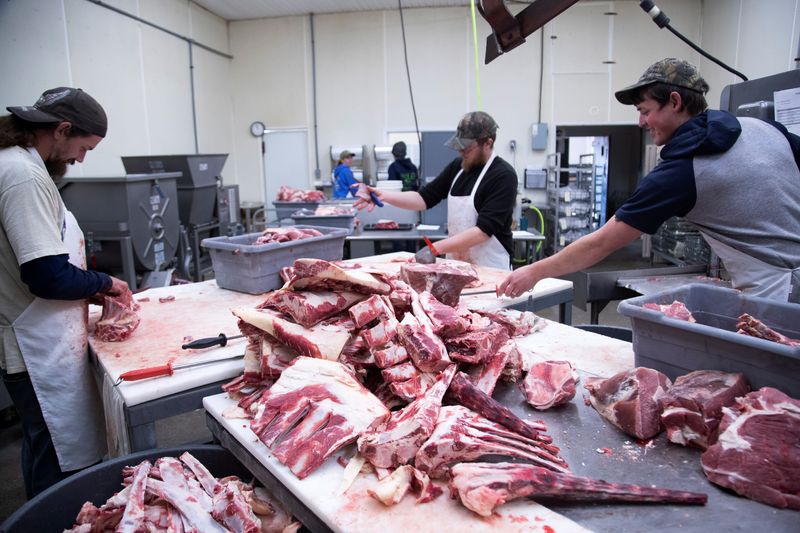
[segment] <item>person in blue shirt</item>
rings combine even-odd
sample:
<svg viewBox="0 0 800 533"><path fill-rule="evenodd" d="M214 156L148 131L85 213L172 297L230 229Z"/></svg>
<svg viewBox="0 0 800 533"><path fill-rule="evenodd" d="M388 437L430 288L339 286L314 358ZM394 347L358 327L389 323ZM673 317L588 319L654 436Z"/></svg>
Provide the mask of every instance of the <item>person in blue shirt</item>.
<svg viewBox="0 0 800 533"><path fill-rule="evenodd" d="M349 195L355 197L356 190L353 186L359 183L354 177L351 168L355 154L347 150L343 150L340 154L338 163L333 174L333 199L344 199Z"/></svg>

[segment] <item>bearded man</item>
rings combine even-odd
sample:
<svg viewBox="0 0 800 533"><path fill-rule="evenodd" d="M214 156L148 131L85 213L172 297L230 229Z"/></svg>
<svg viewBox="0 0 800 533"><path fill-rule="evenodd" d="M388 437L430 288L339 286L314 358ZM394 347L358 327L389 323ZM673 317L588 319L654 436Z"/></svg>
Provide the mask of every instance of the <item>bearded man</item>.
<svg viewBox="0 0 800 533"><path fill-rule="evenodd" d="M33 106L7 107L12 114L0 117L0 329L2 336L0 347L0 372L19 415L23 431L22 467L27 497L30 498L74 472L100 461L105 453L105 430L102 407L88 360L87 343L87 298L107 295L126 298L131 294L125 281L97 272L86 270L83 234L64 204L54 183L64 176L69 165L79 162L106 136L107 118L101 105L81 89L59 87L46 91Z"/></svg>
<svg viewBox="0 0 800 533"><path fill-rule="evenodd" d="M484 266L509 270L513 243L511 228L518 184L516 173L512 166L494 153L498 125L491 116L481 111L467 113L459 122L456 134L444 144L460 153L432 182L417 191L396 192L370 188L382 201L401 208L419 211L432 208L444 199L448 201L448 238L435 243L435 252L428 247L421 248L416 255L417 262L431 263L437 254L447 254L448 258L466 261L478 266ZM370 200L358 199L355 205L360 208L374 208Z"/></svg>

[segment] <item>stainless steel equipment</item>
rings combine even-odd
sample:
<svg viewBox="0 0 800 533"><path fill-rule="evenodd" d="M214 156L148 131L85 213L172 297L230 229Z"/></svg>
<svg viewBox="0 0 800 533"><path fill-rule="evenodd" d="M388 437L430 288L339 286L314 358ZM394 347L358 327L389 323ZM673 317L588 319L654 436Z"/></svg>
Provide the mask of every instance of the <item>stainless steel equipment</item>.
<svg viewBox="0 0 800 533"><path fill-rule="evenodd" d="M212 272L210 256L201 249L200 244L203 238L220 236L220 220L214 215L218 197L218 188L222 181L220 173L229 154L189 154L187 155L159 155L122 157L123 164L127 172L151 173L156 172L180 172L182 176L178 179L177 186L180 222L183 228L181 235L182 243L179 248L179 265L182 275L195 281L201 281L205 274Z"/></svg>
<svg viewBox="0 0 800 533"><path fill-rule="evenodd" d="M136 273L144 271L158 271L172 260L176 253L179 243L179 230L177 179L182 175L178 172L163 172L152 174L131 174L119 177L97 177L64 179L58 187L66 206L74 215L84 233L87 246L87 260L89 268L115 271L122 270L123 278L133 290L137 287Z"/></svg>

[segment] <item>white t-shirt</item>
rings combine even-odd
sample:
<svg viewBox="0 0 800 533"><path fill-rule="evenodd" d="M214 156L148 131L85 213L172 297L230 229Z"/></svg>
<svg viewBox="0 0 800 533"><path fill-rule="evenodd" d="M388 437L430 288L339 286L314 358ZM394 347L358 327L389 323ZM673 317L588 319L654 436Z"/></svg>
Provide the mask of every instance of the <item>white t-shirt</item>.
<svg viewBox="0 0 800 533"><path fill-rule="evenodd" d="M54 182L47 171L42 159L34 148L9 147L0 150L0 329L2 336L0 347L0 365L9 373L22 372L26 369L11 325L35 298L20 278L20 265L41 257L68 253L63 241L65 214L65 207Z"/></svg>

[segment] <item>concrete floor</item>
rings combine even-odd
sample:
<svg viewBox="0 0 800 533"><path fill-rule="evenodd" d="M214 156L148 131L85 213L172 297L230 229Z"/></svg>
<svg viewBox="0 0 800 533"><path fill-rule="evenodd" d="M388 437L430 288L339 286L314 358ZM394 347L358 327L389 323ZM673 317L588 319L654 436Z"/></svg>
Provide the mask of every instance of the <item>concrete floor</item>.
<svg viewBox="0 0 800 533"><path fill-rule="evenodd" d="M0 427L0 523L26 502L20 468L21 426L17 423L6 427ZM211 436L205 425L205 418L202 409L158 422L156 428L159 446L166 447L187 443L210 442ZM618 268L639 268L649 265L649 261L640 258L640 246L638 241L628 247L613 254L597 267L607 270ZM616 312L618 302L610 302L600 314L599 324L630 328L630 320ZM589 312L572 306L572 325L590 324ZM558 320L558 311L556 307L540 311L539 316L553 320Z"/></svg>

